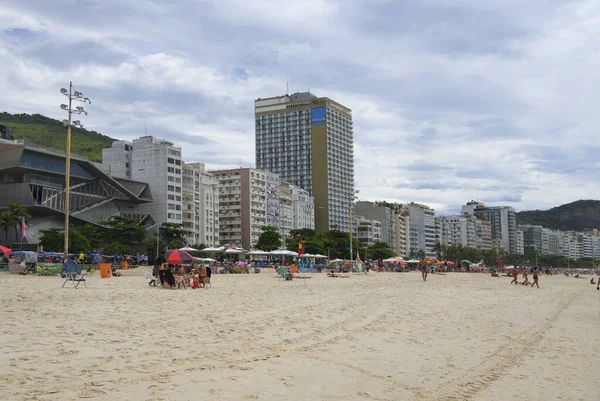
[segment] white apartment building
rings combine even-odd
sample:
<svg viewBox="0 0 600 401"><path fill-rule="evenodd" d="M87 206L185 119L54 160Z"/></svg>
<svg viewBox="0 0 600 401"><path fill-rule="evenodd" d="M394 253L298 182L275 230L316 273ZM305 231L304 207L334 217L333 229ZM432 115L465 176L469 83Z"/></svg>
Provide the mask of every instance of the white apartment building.
<svg viewBox="0 0 600 401"><path fill-rule="evenodd" d="M492 232L492 246L499 251L503 250L510 254L514 254L518 252L517 245L517 227L516 214L514 208L506 206L487 207L481 202L471 201L462 207L462 215L474 215L478 217L491 222Z"/></svg>
<svg viewBox="0 0 600 401"><path fill-rule="evenodd" d="M519 255L523 255L525 254L524 243L524 234L522 230L517 230L517 254ZM490 230L490 236L491 234L491 228Z"/></svg>
<svg viewBox="0 0 600 401"><path fill-rule="evenodd" d="M139 210L144 213L150 214L157 223L167 223L182 224L182 171L181 148L168 141L148 136L143 136L130 142L120 141L114 142L111 148L103 149L103 163L109 165L111 170L122 177L147 183L151 191L153 199L151 203L140 205Z"/></svg>
<svg viewBox="0 0 600 401"><path fill-rule="evenodd" d="M182 202L183 210L183 228L186 232L186 240L189 245L197 244L195 245L203 244L209 247L220 246L219 235L219 191L217 179L210 173L206 171L206 167L204 163L184 163L182 176L183 184L183 198Z"/></svg>
<svg viewBox="0 0 600 401"><path fill-rule="evenodd" d="M304 190L287 182L283 181L279 185L280 225L279 232L282 237L282 241L285 245L290 237L290 230L295 229L300 229L305 228L314 229L314 199Z"/></svg>
<svg viewBox="0 0 600 401"><path fill-rule="evenodd" d="M114 141L110 148L102 149L102 163L109 166L109 174L116 177L132 179L131 169L132 163L132 143L127 141Z"/></svg>
<svg viewBox="0 0 600 401"><path fill-rule="evenodd" d="M251 168L219 170L211 171L219 184L219 238L222 245L228 244L250 249L257 243L261 233L261 227L265 226L267 221L267 173L263 170Z"/></svg>
<svg viewBox="0 0 600 401"><path fill-rule="evenodd" d="M356 216L358 217L353 217L353 235L355 239L365 246L371 245L375 242L379 242L382 241L382 225L380 221L376 220L370 220L365 218L361 216Z"/></svg>
<svg viewBox="0 0 600 401"><path fill-rule="evenodd" d="M350 208L354 199L354 159L353 146L354 142L352 110L326 97L317 97L307 92L255 100L255 140L257 168L277 173L282 181L286 181L307 191L314 197L315 207L316 231L326 231L335 226L340 230L348 232L350 227Z"/></svg>
<svg viewBox="0 0 600 401"><path fill-rule="evenodd" d="M265 171L266 183L266 210L267 218L266 225L276 228L280 227L280 180L278 174L267 171Z"/></svg>
<svg viewBox="0 0 600 401"><path fill-rule="evenodd" d="M428 206L411 202L405 206L410 218L411 235L411 252L416 253L421 249L425 252L426 257L436 257L435 246L436 232L434 210Z"/></svg>
<svg viewBox="0 0 600 401"><path fill-rule="evenodd" d="M441 245L456 246L461 245L465 247L477 248L477 236L475 220L465 216L444 216L440 218L442 230L441 239Z"/></svg>
<svg viewBox="0 0 600 401"><path fill-rule="evenodd" d="M299 229L306 228L311 229L315 229L315 207L314 198L309 193L309 192L299 187L289 184L292 192L293 210L293 229Z"/></svg>
<svg viewBox="0 0 600 401"><path fill-rule="evenodd" d="M393 215L393 231L395 235L395 240L394 249L397 255L407 258L410 253L410 216L406 213L402 213Z"/></svg>
<svg viewBox="0 0 600 401"><path fill-rule="evenodd" d="M283 249L290 238L290 230L294 229L294 206L292 186L286 182L281 182L279 186L279 201L278 201L280 210L279 215L279 222L278 230L281 237Z"/></svg>
<svg viewBox="0 0 600 401"><path fill-rule="evenodd" d="M381 241L389 244L390 249L394 249L393 232L393 213L391 209L385 206L379 205L373 202L365 201L357 201L354 206L354 214L357 216L361 216L368 220L376 220L380 222L381 226Z"/></svg>

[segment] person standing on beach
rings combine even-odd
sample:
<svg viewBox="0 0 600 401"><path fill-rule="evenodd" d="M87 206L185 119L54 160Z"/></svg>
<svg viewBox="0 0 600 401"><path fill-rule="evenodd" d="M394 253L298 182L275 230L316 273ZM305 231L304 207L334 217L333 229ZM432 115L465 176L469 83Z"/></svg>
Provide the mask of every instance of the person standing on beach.
<svg viewBox="0 0 600 401"><path fill-rule="evenodd" d="M516 286L518 283L518 273L519 275L518 267L516 264L513 268L512 273L513 279L510 284L513 284L513 282Z"/></svg>
<svg viewBox="0 0 600 401"><path fill-rule="evenodd" d="M419 267L422 273L422 277L425 282L426 282L429 269L426 260L424 256L422 256L419 263Z"/></svg>
<svg viewBox="0 0 600 401"><path fill-rule="evenodd" d="M539 287L540 289L538 280L539 272L538 268L536 265L533 269L533 281L531 284L532 288L535 284L536 285L538 289Z"/></svg>

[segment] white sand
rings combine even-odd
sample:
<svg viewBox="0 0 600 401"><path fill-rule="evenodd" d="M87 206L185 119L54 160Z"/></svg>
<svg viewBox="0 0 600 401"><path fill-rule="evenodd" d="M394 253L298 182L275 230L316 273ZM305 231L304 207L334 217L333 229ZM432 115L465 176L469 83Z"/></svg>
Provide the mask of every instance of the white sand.
<svg viewBox="0 0 600 401"><path fill-rule="evenodd" d="M600 315L600 292L586 280L561 277L541 277L542 290L509 285L510 278L492 278L488 275L451 274L430 276L428 283L421 282L420 274L373 273L347 278L331 278L316 273L311 280L279 281L272 272L255 275L213 275L213 287L207 290L167 290L148 287L140 269L126 271L128 277L105 279L95 276L89 280L87 289L61 288L61 278L1 274L0 313L0 400L68 400L81 398L107 400L600 400Z"/></svg>

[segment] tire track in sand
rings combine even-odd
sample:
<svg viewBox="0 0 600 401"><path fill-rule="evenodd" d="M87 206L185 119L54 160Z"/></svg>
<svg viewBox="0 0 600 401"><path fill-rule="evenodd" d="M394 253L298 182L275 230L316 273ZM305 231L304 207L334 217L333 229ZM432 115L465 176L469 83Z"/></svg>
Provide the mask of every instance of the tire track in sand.
<svg viewBox="0 0 600 401"><path fill-rule="evenodd" d="M444 384L436 390L427 394L422 393L418 395L420 399L435 400L470 400L478 393L486 388L510 369L516 366L529 355L530 350L536 347L554 321L578 296L578 294L571 294L563 297L554 309L541 321L520 334L507 345L499 348L486 358L477 366L468 370L459 377Z"/></svg>

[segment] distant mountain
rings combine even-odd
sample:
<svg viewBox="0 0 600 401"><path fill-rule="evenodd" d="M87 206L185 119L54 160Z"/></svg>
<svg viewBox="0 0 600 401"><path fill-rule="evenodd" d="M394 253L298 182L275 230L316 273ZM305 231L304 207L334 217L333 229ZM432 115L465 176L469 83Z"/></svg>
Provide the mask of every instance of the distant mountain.
<svg viewBox="0 0 600 401"><path fill-rule="evenodd" d="M62 121L57 120L46 117L39 114L10 114L3 111L0 115L0 124L12 128L12 134L17 139L25 139L26 143L31 143L55 149L62 151L66 151L66 140L67 130ZM109 137L93 131L72 127L71 151L76 154L88 157L91 161L101 162L102 149L110 146L115 139Z"/></svg>
<svg viewBox="0 0 600 401"><path fill-rule="evenodd" d="M517 212L517 220L518 224L522 225L526 224L537 225L552 229L581 231L594 228L600 229L600 200L581 200L566 204L544 211L537 210Z"/></svg>

